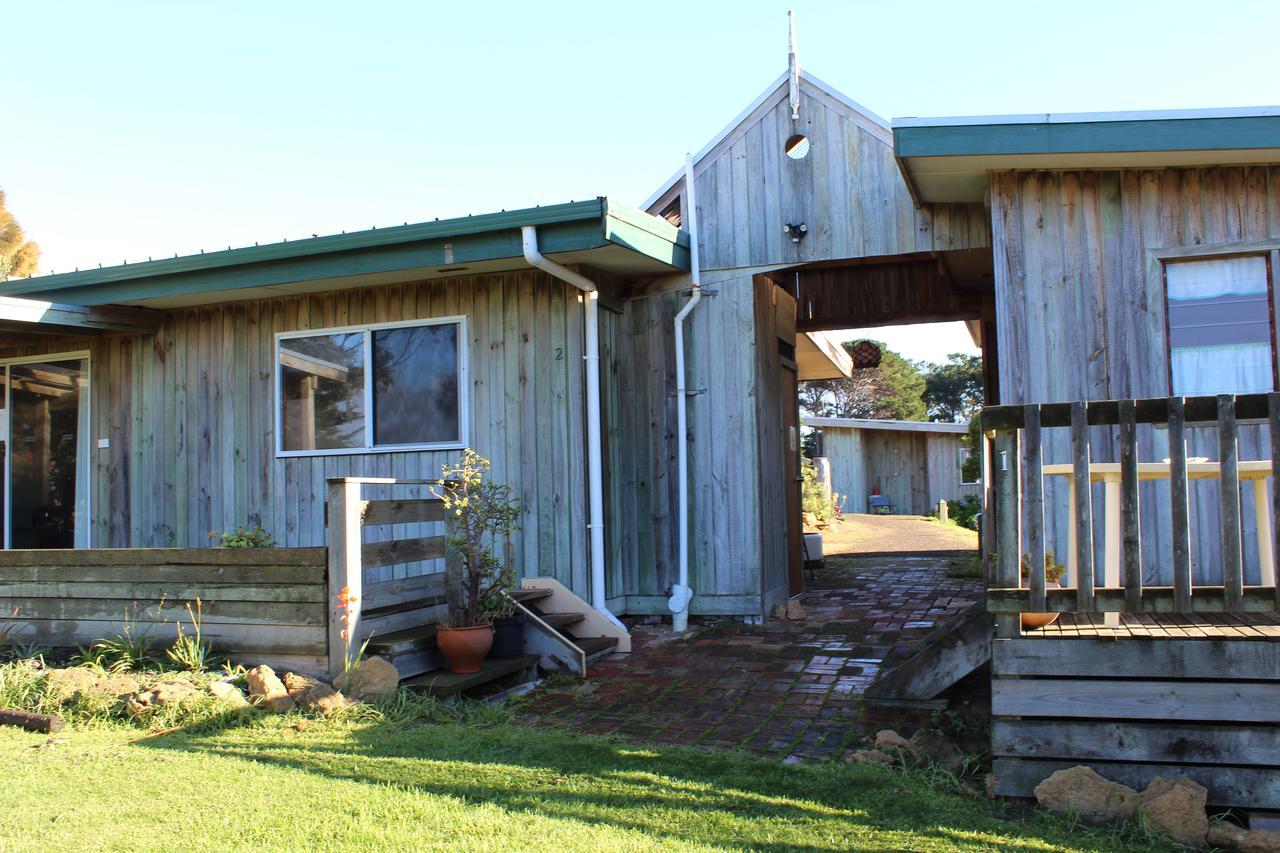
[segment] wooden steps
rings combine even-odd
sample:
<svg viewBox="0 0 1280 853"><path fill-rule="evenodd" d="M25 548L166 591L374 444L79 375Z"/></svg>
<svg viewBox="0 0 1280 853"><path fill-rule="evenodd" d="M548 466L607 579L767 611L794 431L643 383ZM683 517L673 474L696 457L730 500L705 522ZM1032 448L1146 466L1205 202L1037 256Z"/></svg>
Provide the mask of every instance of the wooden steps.
<svg viewBox="0 0 1280 853"><path fill-rule="evenodd" d="M537 612L538 618L555 628L560 629L582 622L585 617L579 613L547 613Z"/></svg>
<svg viewBox="0 0 1280 853"><path fill-rule="evenodd" d="M539 661L537 655L524 655L513 658L489 658L479 672L471 674L454 674L442 669L424 674L414 678L402 681L402 686L439 698L450 698L470 690L491 684L505 678L515 679L523 673L528 675L531 670L535 671Z"/></svg>
<svg viewBox="0 0 1280 853"><path fill-rule="evenodd" d="M510 591L510 597L521 604L526 604L553 596L553 590L542 588L521 588Z"/></svg>
<svg viewBox="0 0 1280 853"><path fill-rule="evenodd" d="M574 642L586 655L588 665L601 658L613 653L619 644L617 638L611 637L596 637L592 638L575 638Z"/></svg>

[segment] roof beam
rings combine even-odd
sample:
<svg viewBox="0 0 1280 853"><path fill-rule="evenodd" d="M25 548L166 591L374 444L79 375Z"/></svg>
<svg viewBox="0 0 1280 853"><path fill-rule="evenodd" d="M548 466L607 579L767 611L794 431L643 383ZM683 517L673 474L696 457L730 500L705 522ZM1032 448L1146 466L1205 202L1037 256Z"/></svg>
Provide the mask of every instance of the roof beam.
<svg viewBox="0 0 1280 853"><path fill-rule="evenodd" d="M150 309L110 305L92 307L60 304L46 301L0 296L0 323L36 326L56 326L64 329L129 332L144 334L153 333L158 329L160 312Z"/></svg>

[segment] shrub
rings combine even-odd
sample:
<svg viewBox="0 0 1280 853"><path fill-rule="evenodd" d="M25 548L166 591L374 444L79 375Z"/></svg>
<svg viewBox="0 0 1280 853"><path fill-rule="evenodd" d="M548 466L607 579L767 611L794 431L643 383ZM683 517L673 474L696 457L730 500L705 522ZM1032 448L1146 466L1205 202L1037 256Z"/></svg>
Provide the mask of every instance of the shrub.
<svg viewBox="0 0 1280 853"><path fill-rule="evenodd" d="M251 529L239 525L234 531L228 532L210 531L209 538L217 542L218 547L227 548L268 548L275 547L277 543L273 536L259 525Z"/></svg>
<svg viewBox="0 0 1280 853"><path fill-rule="evenodd" d="M982 503L980 497L973 495L968 495L948 504L948 510L950 519L959 525L971 530L978 530L977 516L982 512Z"/></svg>
<svg viewBox="0 0 1280 853"><path fill-rule="evenodd" d="M818 478L816 465L810 459L802 459L802 511L807 514L812 514L819 524L829 522L835 514L834 503L831 497L826 494L822 484Z"/></svg>
<svg viewBox="0 0 1280 853"><path fill-rule="evenodd" d="M212 657L211 647L202 638L202 602L197 598L195 609L187 602L186 609L191 621L193 634L185 633L181 620L177 624L177 637L174 643L166 652L166 656L172 663L180 668L193 672L201 672L207 669Z"/></svg>

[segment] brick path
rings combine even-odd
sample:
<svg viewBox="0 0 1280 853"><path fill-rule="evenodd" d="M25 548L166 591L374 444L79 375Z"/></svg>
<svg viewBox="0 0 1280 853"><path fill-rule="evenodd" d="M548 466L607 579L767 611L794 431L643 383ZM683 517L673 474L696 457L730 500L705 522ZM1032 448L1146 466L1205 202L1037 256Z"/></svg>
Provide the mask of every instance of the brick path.
<svg viewBox="0 0 1280 853"><path fill-rule="evenodd" d="M862 706L860 695L884 665L906 653L937 624L979 599L979 581L944 577L948 558L904 555L886 558L833 558L802 598L806 618L754 626L726 622L700 631L691 639L674 637L667 626L638 626L633 632L633 653L596 664L587 682L546 687L534 693L526 714L532 723L570 725L589 733L612 734L640 743L677 743L715 749L738 747L792 761L807 761L838 755L855 733Z"/></svg>

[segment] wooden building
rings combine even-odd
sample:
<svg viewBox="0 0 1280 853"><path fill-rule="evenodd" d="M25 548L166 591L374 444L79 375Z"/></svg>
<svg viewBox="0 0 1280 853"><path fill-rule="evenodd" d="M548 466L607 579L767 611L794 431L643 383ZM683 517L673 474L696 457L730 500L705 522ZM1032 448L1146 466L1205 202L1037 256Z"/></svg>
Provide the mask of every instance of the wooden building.
<svg viewBox="0 0 1280 853"><path fill-rule="evenodd" d="M969 427L965 424L846 418L819 418L805 417L804 424L821 432L821 454L830 462L832 490L845 497L845 511L859 513L871 512L868 497L875 493L889 500L893 513L923 515L936 508L941 500L953 501L966 496L981 496L981 482L965 482L961 467L968 454L963 443Z"/></svg>

